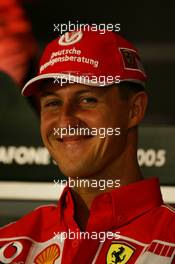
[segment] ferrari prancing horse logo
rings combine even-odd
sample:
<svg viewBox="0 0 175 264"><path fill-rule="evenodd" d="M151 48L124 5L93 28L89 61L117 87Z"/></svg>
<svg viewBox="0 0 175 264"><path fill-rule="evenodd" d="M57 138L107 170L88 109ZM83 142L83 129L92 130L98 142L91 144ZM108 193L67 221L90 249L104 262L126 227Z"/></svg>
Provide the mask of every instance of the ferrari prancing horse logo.
<svg viewBox="0 0 175 264"><path fill-rule="evenodd" d="M107 255L106 264L124 264L128 262L128 261L131 257L134 252L134 249L124 244L116 243L112 243L107 253Z"/></svg>

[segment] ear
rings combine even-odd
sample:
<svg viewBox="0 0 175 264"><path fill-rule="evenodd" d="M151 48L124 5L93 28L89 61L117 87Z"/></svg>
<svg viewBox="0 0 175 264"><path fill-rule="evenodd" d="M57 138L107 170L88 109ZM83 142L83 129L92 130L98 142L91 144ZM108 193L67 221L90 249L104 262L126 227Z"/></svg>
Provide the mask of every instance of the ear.
<svg viewBox="0 0 175 264"><path fill-rule="evenodd" d="M132 96L130 100L130 106L129 117L128 128L130 128L136 126L140 123L143 118L147 107L148 101L148 96L146 92L142 91L141 91Z"/></svg>

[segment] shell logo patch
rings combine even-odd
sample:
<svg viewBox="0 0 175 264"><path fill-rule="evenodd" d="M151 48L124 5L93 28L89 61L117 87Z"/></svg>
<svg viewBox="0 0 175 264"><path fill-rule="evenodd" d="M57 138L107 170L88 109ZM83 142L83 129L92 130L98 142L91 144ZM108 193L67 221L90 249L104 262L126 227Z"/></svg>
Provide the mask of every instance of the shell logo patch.
<svg viewBox="0 0 175 264"><path fill-rule="evenodd" d="M134 252L134 249L131 247L121 243L112 243L107 253L106 264L124 264L128 262L128 261L131 257Z"/></svg>
<svg viewBox="0 0 175 264"><path fill-rule="evenodd" d="M54 264L56 259L60 256L60 249L58 245L57 244L53 244L49 246L42 251L35 257L34 262L36 264Z"/></svg>

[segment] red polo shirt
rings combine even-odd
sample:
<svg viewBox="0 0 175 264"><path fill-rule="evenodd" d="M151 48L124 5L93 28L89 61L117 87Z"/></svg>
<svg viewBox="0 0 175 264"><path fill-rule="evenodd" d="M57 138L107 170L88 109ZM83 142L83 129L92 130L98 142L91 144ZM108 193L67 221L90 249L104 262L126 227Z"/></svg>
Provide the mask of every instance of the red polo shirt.
<svg viewBox="0 0 175 264"><path fill-rule="evenodd" d="M131 264L162 264L175 263L175 209L163 204L158 181L155 177L150 179L136 182L99 195L94 200L92 204L86 230L86 239L74 219L74 203L71 195L71 191L67 186L64 190L59 200L58 205L43 206L36 209L19 220L0 229L0 263L29 264L33 263L40 264L44 263L49 264L108 264L126 263ZM69 238L63 239L63 231L64 233ZM105 236L110 232L110 237Z"/></svg>

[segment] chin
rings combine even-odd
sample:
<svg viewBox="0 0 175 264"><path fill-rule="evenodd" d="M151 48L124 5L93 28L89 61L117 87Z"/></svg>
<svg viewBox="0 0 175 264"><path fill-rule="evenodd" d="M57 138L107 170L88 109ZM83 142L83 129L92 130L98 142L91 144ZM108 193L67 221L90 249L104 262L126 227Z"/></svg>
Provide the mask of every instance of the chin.
<svg viewBox="0 0 175 264"><path fill-rule="evenodd" d="M85 178L89 176L85 175L84 171L77 170L75 169L76 170L69 168L65 168L67 169L61 168L59 166L60 171L67 177L76 179L79 178ZM86 172L87 174L87 171Z"/></svg>
<svg viewBox="0 0 175 264"><path fill-rule="evenodd" d="M92 176L93 172L88 170L88 168L92 168L93 167L91 163L91 165L87 165L87 163L82 161L83 160L78 160L80 161L68 161L65 163L64 161L64 164L59 162L57 163L60 170L66 177L77 178L88 178L91 174Z"/></svg>

